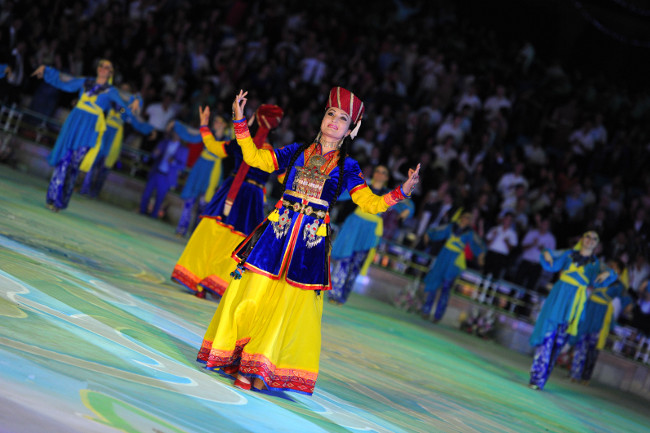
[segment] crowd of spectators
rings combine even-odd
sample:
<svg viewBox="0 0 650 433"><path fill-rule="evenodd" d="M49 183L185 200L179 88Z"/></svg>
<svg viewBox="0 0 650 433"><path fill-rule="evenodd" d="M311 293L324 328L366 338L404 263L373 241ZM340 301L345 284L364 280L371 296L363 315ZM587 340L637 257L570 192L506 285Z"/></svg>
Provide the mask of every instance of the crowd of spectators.
<svg viewBox="0 0 650 433"><path fill-rule="evenodd" d="M527 285L535 285L525 267L535 263L534 247L567 248L588 228L600 232L602 256L621 259L627 265L630 292L636 300L635 325L650 334L650 291L644 289L649 276L650 190L648 121L650 116L649 88L632 89L595 71L566 70L560 61L540 58L531 42L504 40L491 28L466 22L451 1L331 2L266 1L96 0L69 2L38 0L28 2L0 1L0 62L12 64L12 80L3 84L3 102L17 102L51 116L59 106L68 104L73 96L62 95L28 76L31 71L43 63L75 76L92 75L97 58L109 58L116 67L116 83L127 83L144 98L143 115L161 132L170 118L198 126L198 106L210 105L212 112L228 118L232 99L240 88L250 92L249 110L265 102L279 105L286 111L282 124L269 138L276 145L313 139L331 86L340 85L353 90L367 105L360 136L353 143L354 155L368 174L377 163L388 166L393 184L404 181L408 167L421 163L421 183L414 195L416 214L407 225L413 234L413 245L430 224L446 224L459 207L475 209L475 228L496 258L493 271Z"/></svg>

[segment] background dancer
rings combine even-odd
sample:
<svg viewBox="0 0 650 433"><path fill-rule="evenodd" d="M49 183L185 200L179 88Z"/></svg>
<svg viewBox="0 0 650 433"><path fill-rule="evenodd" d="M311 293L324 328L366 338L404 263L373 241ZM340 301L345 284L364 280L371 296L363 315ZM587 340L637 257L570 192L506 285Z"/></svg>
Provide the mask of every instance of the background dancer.
<svg viewBox="0 0 650 433"><path fill-rule="evenodd" d="M355 211L346 218L333 244L331 257L334 261L331 274L332 282L332 290L328 291L327 295L330 302L340 305L344 304L352 290L356 279L361 273L365 263L374 257L374 252L383 234L383 223L382 216L366 212L357 206ZM386 187L389 177L387 166L377 166L374 170L369 186L372 192L378 195L382 195L390 191Z"/></svg>
<svg viewBox="0 0 650 433"><path fill-rule="evenodd" d="M231 257L232 252L264 218L264 186L268 180L270 173L248 165L244 162L241 149L236 141L229 142L217 140L207 126L210 116L209 106L204 109L199 108L201 121L201 132L206 149L219 158L231 156L235 159L235 168L233 174L225 180L210 202L201 216L201 220L174 268L170 278L186 287L193 293L202 298L206 296L205 289L218 296L223 295L237 264ZM275 105L264 104L259 107L255 115L258 127L254 140L255 146L272 151L273 147L265 141L270 131L279 125L283 115L282 109Z"/></svg>
<svg viewBox="0 0 650 433"><path fill-rule="evenodd" d="M424 278L426 299L422 309L423 318L428 318L437 294L440 293L434 316L434 322L441 320L446 310L452 286L456 278L466 267L465 248L468 244L481 267L484 263L485 246L476 233L471 228L472 214L469 210L461 213L457 221L442 226L429 229L426 235L429 240L435 241L446 240L431 269Z"/></svg>
<svg viewBox="0 0 650 433"><path fill-rule="evenodd" d="M558 356L568 337L577 335L578 327L585 306L587 285L596 288L606 287L616 280L617 274L611 269L603 267L594 253L599 241L598 233L591 231L587 231L573 250L555 251L544 250L540 259L543 269L550 272L561 272L560 277L554 285L539 314L529 343L536 348L530 374L529 387L536 390L542 390L552 371Z"/></svg>
<svg viewBox="0 0 650 433"><path fill-rule="evenodd" d="M106 115L106 129L102 136L101 145L94 148L86 154L80 166L80 170L86 173L79 193L92 198L99 196L109 172L118 160L121 153L124 135L124 124L129 123L135 130L144 135L149 135L151 139L155 139L156 134L153 126L140 120L131 110L122 110L113 103L109 111ZM129 91L125 87L122 91Z"/></svg>
<svg viewBox="0 0 650 433"><path fill-rule="evenodd" d="M184 146L176 132L171 131L168 137L163 138L157 145L152 154L153 160L153 164L149 172L147 182L141 198L140 206L139 213L154 218L161 218L159 212L168 191L176 186L180 174L186 165L189 151L186 146ZM153 207L149 211L149 201L155 190L155 197Z"/></svg>
<svg viewBox="0 0 650 433"><path fill-rule="evenodd" d="M112 85L114 71L112 63L108 60L103 59L98 62L96 78L79 77L75 78L62 74L56 69L42 65L35 70L32 75L63 91L70 92L79 92L78 102L64 123L53 149L48 158L48 162L55 167L48 189L46 200L48 208L56 212L67 207L79 172L79 167L86 154L90 149L101 145L103 135L106 129L105 113L111 108L112 102L122 109L128 109L137 114L139 108L139 100L133 97L127 102Z"/></svg>
<svg viewBox="0 0 650 433"><path fill-rule="evenodd" d="M11 74L11 68L6 64L0 64L0 79L5 77L5 76L9 77Z"/></svg>
<svg viewBox="0 0 650 433"><path fill-rule="evenodd" d="M197 224L200 216L203 212L206 204L211 201L222 179L222 170L221 157L213 153L202 144L202 138L200 130L190 128L176 120L173 124L173 129L181 139L189 143L201 143L203 149L193 166L182 190L180 196L184 201L183 209L176 230L178 236L184 237L188 231L193 231ZM211 131L216 141L229 141L226 131L229 126L222 116L214 116Z"/></svg>
<svg viewBox="0 0 650 433"><path fill-rule="evenodd" d="M583 315L578 328L578 333L571 343L574 344L573 356L571 368L571 381L580 382L585 385L589 383L600 351L605 347L605 343L610 331L614 326L616 321L613 302L617 298L622 298L625 292L625 287L619 278L607 287L596 289L588 298ZM620 260L611 260L608 264L619 276L624 267ZM631 303L626 306L631 307Z"/></svg>

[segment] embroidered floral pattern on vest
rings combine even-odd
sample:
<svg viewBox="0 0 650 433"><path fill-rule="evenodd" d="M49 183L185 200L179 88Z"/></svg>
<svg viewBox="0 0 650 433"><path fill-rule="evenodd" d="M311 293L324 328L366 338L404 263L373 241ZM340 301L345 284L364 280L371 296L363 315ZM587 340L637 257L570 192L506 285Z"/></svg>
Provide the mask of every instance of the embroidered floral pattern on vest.
<svg viewBox="0 0 650 433"><path fill-rule="evenodd" d="M272 226L277 239L280 239L287 235L288 231L289 231L291 218L289 216L289 210L285 209L283 213L279 217L277 222L272 222Z"/></svg>
<svg viewBox="0 0 650 433"><path fill-rule="evenodd" d="M314 220L311 224L306 224L303 231L303 238L306 242L307 248L311 248L317 245L322 241L323 237L317 235L319 224L318 220Z"/></svg>

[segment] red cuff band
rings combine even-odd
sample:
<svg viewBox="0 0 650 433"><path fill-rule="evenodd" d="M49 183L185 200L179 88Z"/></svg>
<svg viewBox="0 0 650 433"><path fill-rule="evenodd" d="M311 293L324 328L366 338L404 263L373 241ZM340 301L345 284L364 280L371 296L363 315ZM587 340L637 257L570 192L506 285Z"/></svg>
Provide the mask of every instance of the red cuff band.
<svg viewBox="0 0 650 433"><path fill-rule="evenodd" d="M401 185L383 196L385 202L390 206L392 206L405 199L406 198L402 191Z"/></svg>
<svg viewBox="0 0 650 433"><path fill-rule="evenodd" d="M233 123L234 130L235 132L236 138L245 138L250 136L250 133L248 127L248 123L246 122L236 122L238 123Z"/></svg>

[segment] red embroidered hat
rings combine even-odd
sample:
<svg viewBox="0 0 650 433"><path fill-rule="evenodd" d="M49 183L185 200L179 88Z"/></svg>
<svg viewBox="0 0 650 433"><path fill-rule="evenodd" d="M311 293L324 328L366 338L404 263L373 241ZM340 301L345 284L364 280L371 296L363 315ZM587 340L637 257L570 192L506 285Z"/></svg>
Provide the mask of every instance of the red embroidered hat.
<svg viewBox="0 0 650 433"><path fill-rule="evenodd" d="M280 107L276 105L266 104L262 104L257 110L256 114L259 124L270 130L278 126L283 116L283 111Z"/></svg>
<svg viewBox="0 0 650 433"><path fill-rule="evenodd" d="M270 131L278 126L283 116L283 111L279 106L270 104L263 104L256 110L256 116L259 127L257 132L253 140L257 147L261 147L264 143Z"/></svg>
<svg viewBox="0 0 650 433"><path fill-rule="evenodd" d="M328 100L327 108L333 107L341 109L347 113L352 118L352 123L356 123L361 119L364 112L364 104L356 95L344 88L340 87L335 87L331 89Z"/></svg>

